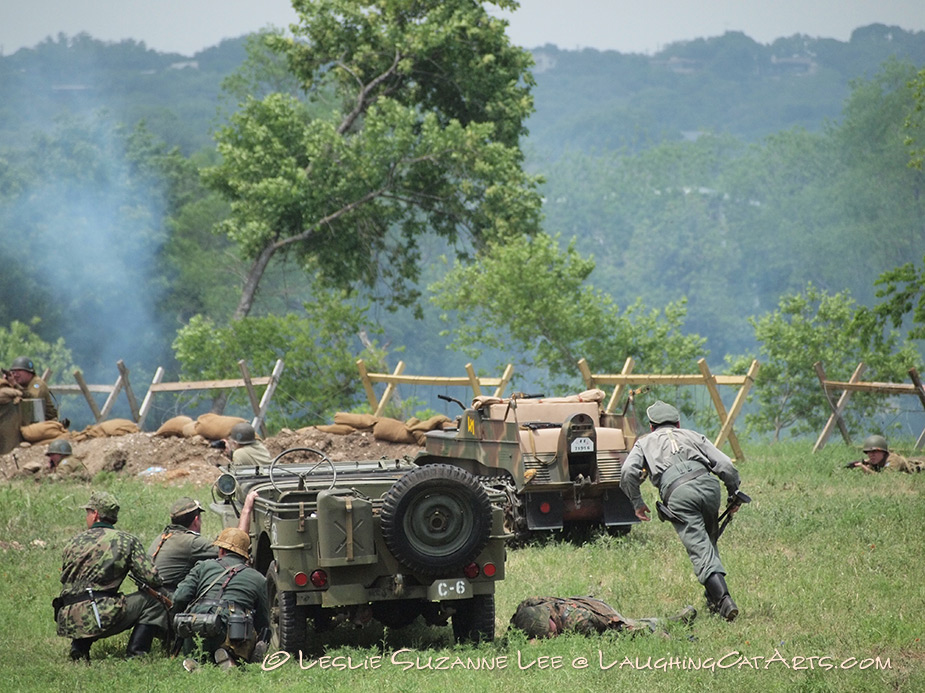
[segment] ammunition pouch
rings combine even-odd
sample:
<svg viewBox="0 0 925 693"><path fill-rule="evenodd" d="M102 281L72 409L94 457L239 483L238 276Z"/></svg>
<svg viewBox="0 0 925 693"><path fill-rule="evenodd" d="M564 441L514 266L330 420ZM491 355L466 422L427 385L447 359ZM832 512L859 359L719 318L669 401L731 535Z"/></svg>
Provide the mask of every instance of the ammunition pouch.
<svg viewBox="0 0 925 693"><path fill-rule="evenodd" d="M205 638L214 638L222 636L225 632L225 625L218 613L209 613L205 614L199 613L183 612L175 615L173 622L175 634L179 638L188 638L199 635Z"/></svg>

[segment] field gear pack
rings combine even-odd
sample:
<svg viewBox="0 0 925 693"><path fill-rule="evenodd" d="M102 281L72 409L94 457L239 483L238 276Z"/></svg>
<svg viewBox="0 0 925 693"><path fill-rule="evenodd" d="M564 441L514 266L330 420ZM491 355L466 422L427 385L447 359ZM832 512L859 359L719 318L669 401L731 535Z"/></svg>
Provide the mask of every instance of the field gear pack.
<svg viewBox="0 0 925 693"><path fill-rule="evenodd" d="M187 611L179 613L174 616L174 628L178 638L188 638L196 634L212 638L219 637L226 632L226 626L231 604L220 599L231 579L247 567L243 564L235 566L227 568L205 587L187 607ZM203 600L203 598L221 578L228 575L220 587L219 598L214 600ZM206 613L198 613L190 611L193 606L197 605L209 607L210 611Z"/></svg>

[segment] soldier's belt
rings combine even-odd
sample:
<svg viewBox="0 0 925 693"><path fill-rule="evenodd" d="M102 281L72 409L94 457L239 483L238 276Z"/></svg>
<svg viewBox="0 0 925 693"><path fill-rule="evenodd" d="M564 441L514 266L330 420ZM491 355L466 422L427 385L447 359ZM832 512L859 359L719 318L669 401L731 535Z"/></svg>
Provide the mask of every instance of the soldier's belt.
<svg viewBox="0 0 925 693"><path fill-rule="evenodd" d="M666 506L671 495L676 488L701 476L709 471L706 467L701 466L689 472L684 473L672 481L663 491L660 489L661 500Z"/></svg>
<svg viewBox="0 0 925 693"><path fill-rule="evenodd" d="M71 605L77 603L99 599L103 598L116 597L120 594L118 590L92 590L92 597L86 590L80 593L62 595L58 598L61 607Z"/></svg>

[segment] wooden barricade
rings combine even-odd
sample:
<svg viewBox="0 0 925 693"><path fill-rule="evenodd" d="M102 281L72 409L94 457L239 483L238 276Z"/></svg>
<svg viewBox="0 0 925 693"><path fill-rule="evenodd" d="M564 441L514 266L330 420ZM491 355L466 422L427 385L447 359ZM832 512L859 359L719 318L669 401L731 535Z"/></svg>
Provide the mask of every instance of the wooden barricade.
<svg viewBox="0 0 925 693"><path fill-rule="evenodd" d="M832 412L813 448L813 453L823 448L827 442L833 429L837 425L846 444L851 445L852 441L842 416L852 393L859 391L888 395L906 395L913 394L918 397L921 404L925 409L925 389L915 368L909 368L910 383L861 382L860 378L867 366L861 361L848 381L836 381L828 380L821 362L815 362L814 367L827 401ZM915 449L921 449L925 444L925 429L916 441ZM842 392L837 402L833 402L829 390L841 390Z"/></svg>
<svg viewBox="0 0 925 693"><path fill-rule="evenodd" d="M467 375L463 377L450 377L403 375L405 364L400 360L392 374L378 373L369 373L363 360L359 359L357 365L366 394L375 416L381 417L398 384L446 386L470 386L474 397L481 396L481 387L495 387L494 396L501 397L513 374L513 366L509 363L500 378L478 377L471 363L465 365ZM372 383L386 383L386 388L381 398L377 399Z"/></svg>
<svg viewBox="0 0 925 693"><path fill-rule="evenodd" d="M615 387L605 409L605 414L613 414L628 385L700 385L706 387L719 417L721 428L714 444L719 448L728 440L735 456L735 461L744 461L744 454L734 432L733 425L745 403L747 395L757 375L760 365L757 360L753 360L744 376L720 375L712 375L704 358L697 361L701 374L681 375L657 374L633 374L634 359L628 357L620 374L592 374L586 360L582 358L578 363L587 388L591 388L610 385ZM730 386L738 386L739 390L730 410L726 410L718 390L719 385Z"/></svg>
<svg viewBox="0 0 925 693"><path fill-rule="evenodd" d="M264 421L267 411L283 370L283 360L277 360L271 375L266 377L251 377L243 359L238 364L243 379L180 382L166 383L161 382L164 374L164 367L158 367L141 407L138 423L140 429L151 408L155 394L159 392L185 392L206 390L246 388L254 415L251 425L264 436L268 435ZM258 400L255 386L266 386L263 397Z"/></svg>
<svg viewBox="0 0 925 693"><path fill-rule="evenodd" d="M139 423L139 407L129 380L129 370L121 359L116 364L120 374L113 385L94 385L85 383L82 372L78 370L73 373L76 385L48 385L50 391L54 394L82 394L87 402L94 416L97 423L108 418L119 394L124 390L127 398L133 420ZM98 405L92 393L106 393L107 397L101 409ZM42 374L42 379L47 383L51 373L48 369Z"/></svg>

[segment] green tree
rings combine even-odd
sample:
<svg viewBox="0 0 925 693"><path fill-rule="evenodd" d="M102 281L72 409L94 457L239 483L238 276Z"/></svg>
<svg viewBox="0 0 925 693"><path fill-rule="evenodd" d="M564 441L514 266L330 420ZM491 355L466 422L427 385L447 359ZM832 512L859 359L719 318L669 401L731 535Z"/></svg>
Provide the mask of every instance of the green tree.
<svg viewBox="0 0 925 693"><path fill-rule="evenodd" d="M330 422L335 412L350 409L358 404L357 393L361 390L356 360L361 357L377 369L382 362L383 354L373 341L362 345L356 336L362 332L376 335L376 328L368 324L365 307L359 307L341 292L317 288L312 301L304 303L302 311L285 314L243 318L223 327L210 318L195 315L178 333L174 345L177 358L182 365L181 376L195 379L227 377L229 366L245 358L252 373L269 374L278 358L284 360L284 369L267 422L273 428ZM247 398L239 393L229 399L228 405L242 407L241 411L246 413Z"/></svg>
<svg viewBox="0 0 925 693"><path fill-rule="evenodd" d="M921 171L925 160L925 142L922 142L922 131L925 126L925 68L918 71L914 78L909 83L913 98L913 108L906 118L905 122L906 134L905 144L910 148L910 166Z"/></svg>
<svg viewBox="0 0 925 693"><path fill-rule="evenodd" d="M641 372L696 372L696 360L703 355L703 339L695 335L684 335L681 331L685 314L683 302L669 304L663 311L649 310L638 301L622 312L607 294L593 288L586 281L594 266L593 260L579 256L574 241L561 251L555 238L542 234L532 238L518 237L506 243L490 242L476 266L457 264L444 279L431 286L435 300L453 327L445 333L453 337L453 346L476 359L485 348L502 349L504 354L519 353L518 372L539 368L538 380L555 390L574 389L578 361L585 357L596 372L619 372L628 356L635 359Z"/></svg>
<svg viewBox="0 0 925 693"><path fill-rule="evenodd" d="M903 379L907 371L919 358L909 344L900 344L895 334L886 334L874 339L867 311L860 311L848 292L831 294L809 283L802 292L781 297L777 311L749 319L759 345L758 360L762 363L753 392L759 410L746 414L746 422L752 431L771 432L776 442L786 428L793 436L820 432L831 412L815 372L814 363L821 362L829 379L846 381L860 361L867 365L866 379L885 382L893 382ZM884 398L863 393L854 393L850 406L843 415L850 430L889 406ZM753 357L728 358L734 370L746 365Z"/></svg>
<svg viewBox="0 0 925 693"><path fill-rule="evenodd" d="M535 179L523 173L519 140L532 107L529 53L512 45L505 34L506 22L488 15L485 4L513 10L518 5L512 1L423 0L296 0L293 4L300 18L292 38L269 35L267 44L286 57L289 67L307 92L318 99L334 94L325 118L312 118L305 104L290 95L275 93L246 101L217 138L223 162L206 172L208 181L230 201L231 215L220 227L250 263L233 320L249 315L266 269L277 254L290 257L310 272L337 286L385 284L390 302L405 305L417 296L412 283L418 276L418 236L431 231L449 240L481 243L490 238L533 232L538 227L540 202Z"/></svg>

